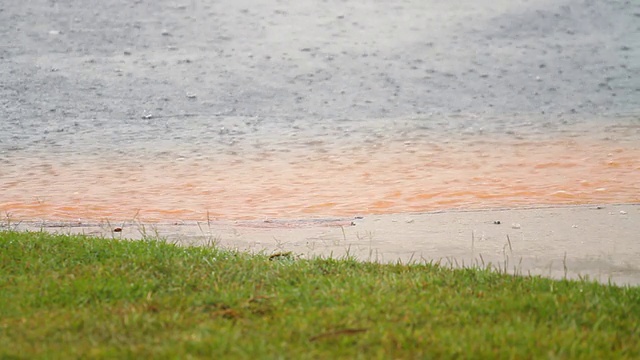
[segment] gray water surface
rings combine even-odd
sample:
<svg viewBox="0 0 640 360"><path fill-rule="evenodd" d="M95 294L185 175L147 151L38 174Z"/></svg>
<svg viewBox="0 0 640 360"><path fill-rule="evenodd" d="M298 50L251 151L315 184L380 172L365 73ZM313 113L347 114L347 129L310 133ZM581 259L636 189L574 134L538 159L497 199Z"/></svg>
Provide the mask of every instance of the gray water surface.
<svg viewBox="0 0 640 360"><path fill-rule="evenodd" d="M0 159L6 161L36 154L59 156L193 156L207 152L238 151L233 147L244 142L246 151L261 151L260 142L291 149L318 138L328 144L380 136L403 140L411 136L454 137L465 132L553 131L566 123L590 121L616 122L619 114L636 117L640 108L640 3L636 1L505 1L274 1L73 1L6 1L0 7Z"/></svg>

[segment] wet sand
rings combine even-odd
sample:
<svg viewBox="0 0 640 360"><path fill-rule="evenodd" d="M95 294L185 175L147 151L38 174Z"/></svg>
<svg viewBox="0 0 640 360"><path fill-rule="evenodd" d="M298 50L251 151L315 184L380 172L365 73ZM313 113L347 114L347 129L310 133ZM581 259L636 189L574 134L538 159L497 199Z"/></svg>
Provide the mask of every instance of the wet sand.
<svg viewBox="0 0 640 360"><path fill-rule="evenodd" d="M371 215L360 218L288 219L232 221L186 222L143 224L137 222L107 223L87 223L25 222L15 223L10 227L22 230L43 230L62 233L81 233L99 236L139 239L147 236L164 238L169 241L185 245L217 245L238 250L270 254L289 251L302 257L325 256L341 257L347 255L366 261L391 262L436 262L448 266L491 266L497 270L513 274L549 276L555 278L574 278L585 277L602 282L623 285L640 285L640 204L630 205L573 206L475 211L446 211L417 214ZM117 228L121 228L122 232L113 232Z"/></svg>

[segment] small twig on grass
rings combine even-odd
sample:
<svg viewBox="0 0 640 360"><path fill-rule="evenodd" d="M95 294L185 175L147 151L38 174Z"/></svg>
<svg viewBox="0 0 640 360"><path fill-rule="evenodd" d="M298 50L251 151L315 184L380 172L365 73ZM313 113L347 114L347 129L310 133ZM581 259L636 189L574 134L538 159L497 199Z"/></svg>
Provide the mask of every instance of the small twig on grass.
<svg viewBox="0 0 640 360"><path fill-rule="evenodd" d="M409 266L409 264L413 264L414 262L414 258L415 252L412 252L410 257L407 263Z"/></svg>
<svg viewBox="0 0 640 360"><path fill-rule="evenodd" d="M514 275L516 275L520 276L522 273L522 263L523 259L524 258L520 257L517 268L514 265Z"/></svg>
<svg viewBox="0 0 640 360"><path fill-rule="evenodd" d="M348 245L347 249L346 250L345 258L347 259L351 259L352 258L351 253L351 245Z"/></svg>
<svg viewBox="0 0 640 360"><path fill-rule="evenodd" d="M474 253L474 249L475 239L474 231L472 229L472 247L471 245L472 254Z"/></svg>
<svg viewBox="0 0 640 360"><path fill-rule="evenodd" d="M268 257L269 260L274 261L272 260L287 259L291 259L292 257L292 252L290 251L286 252L278 252L273 254Z"/></svg>

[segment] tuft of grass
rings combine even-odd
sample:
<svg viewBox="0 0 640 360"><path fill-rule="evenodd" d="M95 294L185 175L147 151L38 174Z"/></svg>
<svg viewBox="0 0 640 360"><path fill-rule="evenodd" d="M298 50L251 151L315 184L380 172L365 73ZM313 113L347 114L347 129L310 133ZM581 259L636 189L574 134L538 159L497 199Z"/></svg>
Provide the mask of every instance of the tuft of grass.
<svg viewBox="0 0 640 360"><path fill-rule="evenodd" d="M156 240L131 241L88 237L0 231L0 358L367 358L430 358L453 357L476 358L632 358L640 356L640 288L608 286L586 281L557 281L539 277L523 277L501 274L485 269L449 269L432 264L394 264L362 263L350 258L300 260L285 252L276 256L246 254L209 247L182 247Z"/></svg>

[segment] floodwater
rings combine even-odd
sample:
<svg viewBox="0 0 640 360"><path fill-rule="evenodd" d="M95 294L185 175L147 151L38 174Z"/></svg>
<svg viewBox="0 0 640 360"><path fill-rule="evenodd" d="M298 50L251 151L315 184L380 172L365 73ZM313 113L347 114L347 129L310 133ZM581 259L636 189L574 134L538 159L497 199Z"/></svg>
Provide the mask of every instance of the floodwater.
<svg viewBox="0 0 640 360"><path fill-rule="evenodd" d="M556 204L640 203L640 124L635 117L588 121L545 122L541 119L527 123L510 119L481 119L470 116L456 116L441 120L424 118L371 121L329 121L315 125L293 122L269 130L255 125L256 119L227 118L228 127L215 129L171 127L172 118L156 120L156 127L166 134L150 140L159 143L154 147L142 139L105 156L98 143L81 145L96 150L94 154L73 153L65 150L35 152L27 157L24 151L4 158L0 175L0 212L13 219L174 221L179 220L295 218L401 213L464 208L477 209ZM66 136L53 132L58 142Z"/></svg>
<svg viewBox="0 0 640 360"><path fill-rule="evenodd" d="M640 203L640 41L639 32L640 4L634 1L464 0L449 3L437 0L257 2L253 0L131 2L122 0L69 2L37 0L8 2L0 7L0 196L0 214L11 219L168 221L218 219L310 218L556 204Z"/></svg>

